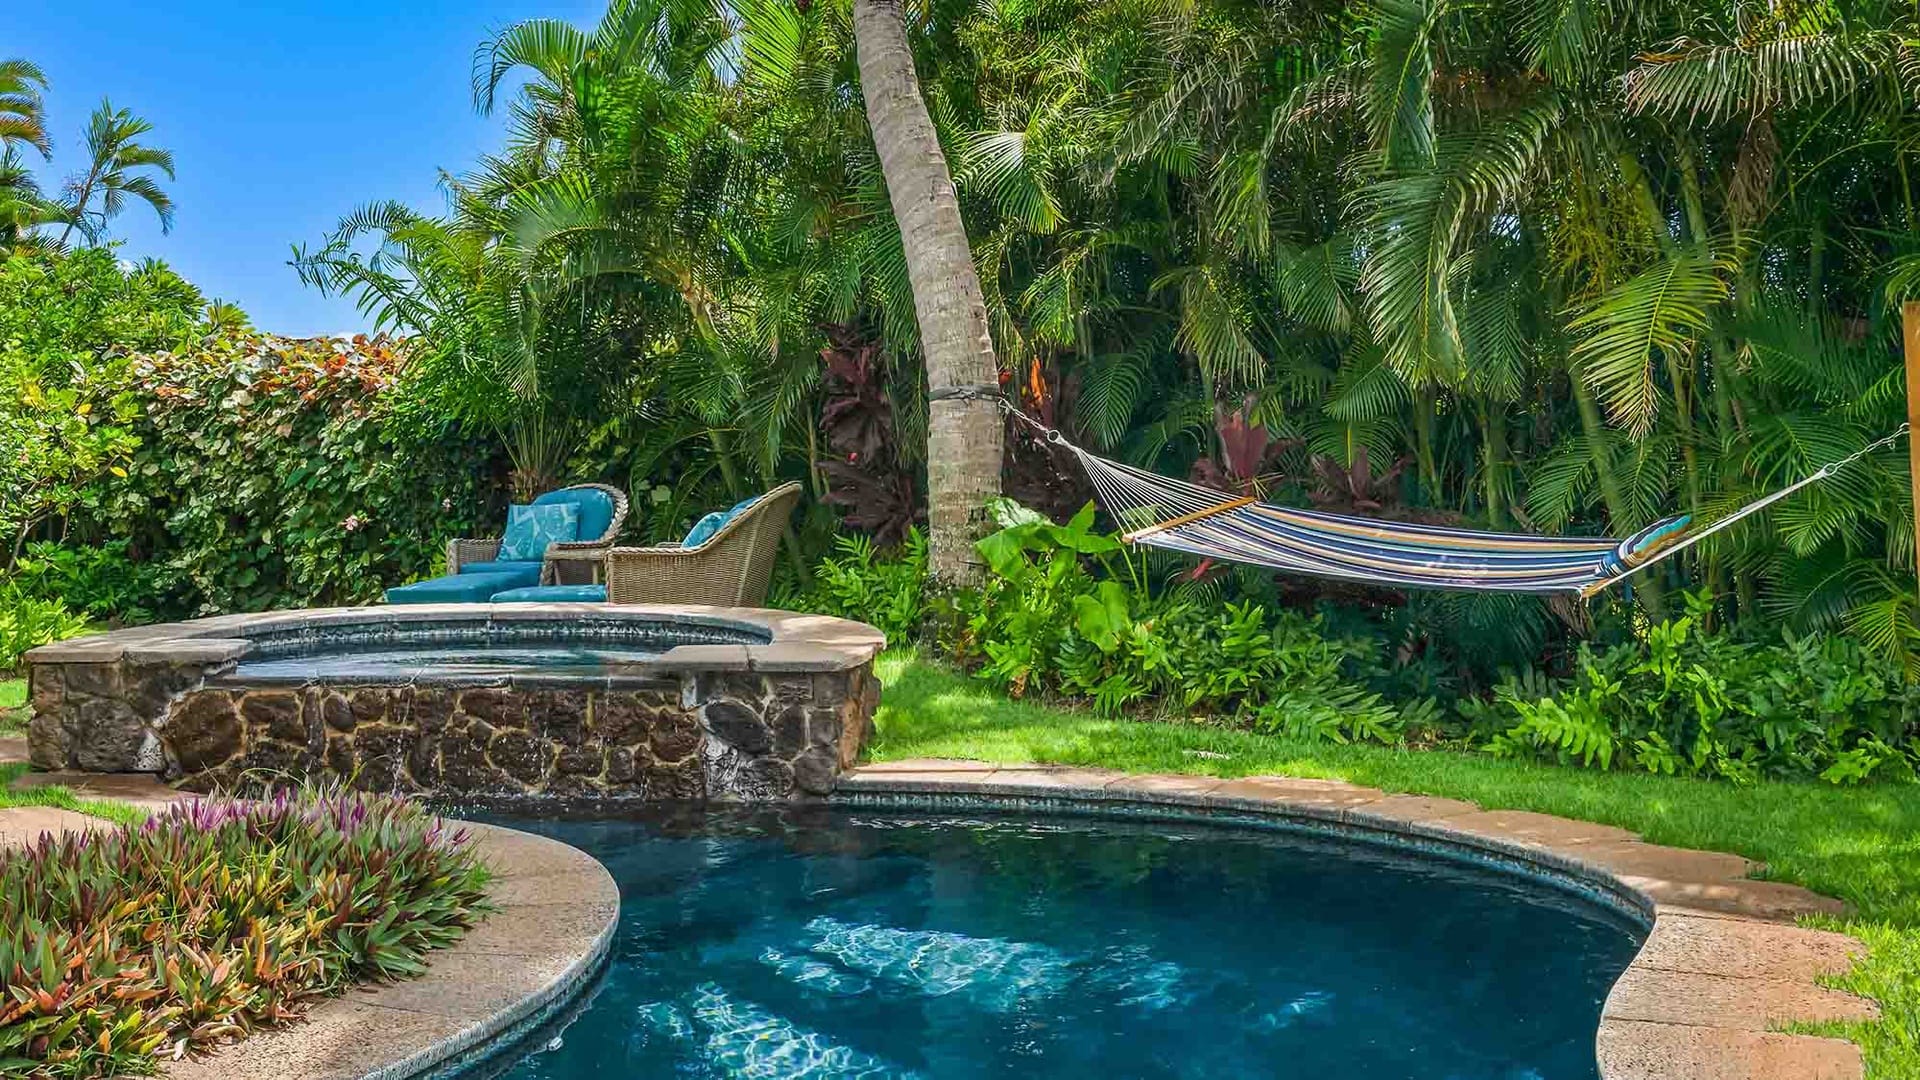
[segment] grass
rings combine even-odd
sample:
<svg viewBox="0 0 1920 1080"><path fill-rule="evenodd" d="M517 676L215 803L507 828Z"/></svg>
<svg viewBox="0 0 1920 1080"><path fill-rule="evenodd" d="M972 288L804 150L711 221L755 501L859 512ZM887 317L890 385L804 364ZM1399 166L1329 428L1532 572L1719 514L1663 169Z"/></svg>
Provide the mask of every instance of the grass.
<svg viewBox="0 0 1920 1080"><path fill-rule="evenodd" d="M148 811L117 802L77 798L68 788L57 786L38 787L16 790L12 786L19 777L29 771L29 765L21 762L0 764L0 810L22 807L50 807L73 811L119 823L138 825L150 816Z"/></svg>
<svg viewBox="0 0 1920 1080"><path fill-rule="evenodd" d="M1102 719L1081 711L1007 699L962 675L903 650L882 656L878 670L885 684L871 755L875 760L941 757L1222 776L1273 774L1340 779L1377 788L1471 800L1488 808L1530 810L1627 827L1656 843L1739 853L1767 864L1767 876L1844 899L1855 909L1851 918L1809 923L1854 934L1872 950L1866 959L1832 985L1878 999L1884 1016L1877 1023L1817 1025L1806 1030L1849 1038L1862 1045L1871 1078L1920 1078L1920 785L1841 788L1826 785L1773 783L1739 787L1720 782L1583 770L1465 754L1318 743L1184 723Z"/></svg>
<svg viewBox="0 0 1920 1080"><path fill-rule="evenodd" d="M148 817L148 813L117 802L81 799L65 787L53 786L14 790L13 783L30 769L29 764L21 763L0 763L0 810L21 807L50 807L74 811L120 823L139 824ZM0 681L0 736L25 735L28 717L26 679Z"/></svg>
<svg viewBox="0 0 1920 1080"><path fill-rule="evenodd" d="M26 706L28 698L28 685L25 679L0 680L0 736L25 735L29 713Z"/></svg>

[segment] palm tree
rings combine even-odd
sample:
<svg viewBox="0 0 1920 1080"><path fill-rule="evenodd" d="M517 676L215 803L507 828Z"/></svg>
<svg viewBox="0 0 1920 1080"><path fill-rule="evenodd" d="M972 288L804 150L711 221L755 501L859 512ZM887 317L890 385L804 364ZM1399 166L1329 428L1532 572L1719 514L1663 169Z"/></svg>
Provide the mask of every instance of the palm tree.
<svg viewBox="0 0 1920 1080"><path fill-rule="evenodd" d="M930 390L928 411L929 571L938 581L958 585L978 578L981 569L972 545L984 525L987 501L1000 492L1004 423L992 400L952 394L997 386L998 372L980 280L974 265L954 183L920 89L899 0L853 0L853 22L862 90L872 135L903 244Z"/></svg>
<svg viewBox="0 0 1920 1080"><path fill-rule="evenodd" d="M126 209L129 197L146 202L159 217L163 232L170 231L174 216L174 204L153 174L141 170L156 170L170 180L175 178L173 154L165 149L147 146L135 141L152 130L152 124L124 109L115 110L105 98L91 115L84 135L90 161L86 171L69 179L65 186L63 204L67 224L58 241L63 247L77 229L90 244L98 243L110 221Z"/></svg>
<svg viewBox="0 0 1920 1080"><path fill-rule="evenodd" d="M63 221L62 209L45 198L36 178L21 160L16 146L7 146L0 154L0 251L26 246L51 246L35 229L39 226Z"/></svg>
<svg viewBox="0 0 1920 1080"><path fill-rule="evenodd" d="M39 151L43 157L50 155L51 145L46 128L42 96L46 86L45 76L37 66L25 59L0 60L0 147L23 143Z"/></svg>
<svg viewBox="0 0 1920 1080"><path fill-rule="evenodd" d="M43 100L46 79L39 68L25 59L0 60L0 249L16 247L33 235L32 228L49 220L49 208L36 179L19 157L19 148L24 145L38 151L44 159L51 153L51 143L46 130Z"/></svg>

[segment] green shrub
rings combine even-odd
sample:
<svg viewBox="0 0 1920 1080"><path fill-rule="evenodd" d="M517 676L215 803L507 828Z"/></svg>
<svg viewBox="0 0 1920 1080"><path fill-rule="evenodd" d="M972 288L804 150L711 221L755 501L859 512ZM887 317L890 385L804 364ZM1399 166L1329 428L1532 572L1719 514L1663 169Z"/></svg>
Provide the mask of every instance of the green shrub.
<svg viewBox="0 0 1920 1080"><path fill-rule="evenodd" d="M927 543L924 534L916 528L910 531L900 551L881 556L870 537L861 534L839 535L833 540L833 554L822 559L816 567L811 590L799 596L782 598L789 603L825 614L867 622L884 632L891 641L909 641L918 633L925 609Z"/></svg>
<svg viewBox="0 0 1920 1080"><path fill-rule="evenodd" d="M1656 773L1712 777L1742 782L1764 778L1818 778L1835 783L1855 783L1875 778L1911 780L1920 757L1920 687L1849 637L1827 634L1759 642L1700 630L1710 599L1698 594L1687 598L1690 614L1650 627L1644 640L1578 654L1574 676L1562 685L1503 686L1496 694L1495 714L1504 711L1511 725L1488 741L1488 750L1503 756L1535 756L1596 768L1637 768Z"/></svg>
<svg viewBox="0 0 1920 1080"><path fill-rule="evenodd" d="M500 511L491 443L465 436L411 394L405 352L388 340L283 339L244 334L181 353L144 354L127 359L124 378L141 408L132 428L139 442L124 471L89 487L70 514L69 536L147 563L145 575L113 574L90 554L65 562L36 547L34 557L80 579L89 605L106 597L119 615L174 617L297 606L368 602L386 587L430 572L449 537L499 529Z"/></svg>
<svg viewBox="0 0 1920 1080"><path fill-rule="evenodd" d="M20 666L22 655L30 649L85 633L89 625L84 617L70 610L58 598L29 596L12 583L0 580L0 675L11 673Z"/></svg>
<svg viewBox="0 0 1920 1080"><path fill-rule="evenodd" d="M32 848L0 852L0 1072L64 1078L151 1071L158 1056L195 1048L297 1015L308 1000L358 982L417 975L426 952L454 941L483 904L485 874L465 837L405 800L346 793L282 794L264 803L216 800L177 805L142 828L43 840Z"/></svg>
<svg viewBox="0 0 1920 1080"><path fill-rule="evenodd" d="M1137 711L1177 712L1259 729L1321 738L1398 743L1409 718L1428 720L1433 706L1423 701L1403 710L1366 686L1382 669L1374 641L1328 634L1322 619L1245 602L1220 603L1169 589L1157 594L1146 585L1144 569L1115 538L1095 531L1091 505L1062 525L1004 501L992 508L1003 527L978 545L991 570L983 587L942 598L923 596L924 547L909 547L909 558L888 563L857 540L841 540L842 556L822 563L815 599L821 609L859 619L881 613L895 622L890 637L915 626L914 607L925 604L920 625L979 676L1015 697L1033 694L1085 701L1104 716Z"/></svg>
<svg viewBox="0 0 1920 1080"><path fill-rule="evenodd" d="M135 624L152 621L160 595L159 577L150 563L134 558L125 539L95 547L41 542L29 545L23 557L14 564L11 582L23 596L56 601L95 620Z"/></svg>

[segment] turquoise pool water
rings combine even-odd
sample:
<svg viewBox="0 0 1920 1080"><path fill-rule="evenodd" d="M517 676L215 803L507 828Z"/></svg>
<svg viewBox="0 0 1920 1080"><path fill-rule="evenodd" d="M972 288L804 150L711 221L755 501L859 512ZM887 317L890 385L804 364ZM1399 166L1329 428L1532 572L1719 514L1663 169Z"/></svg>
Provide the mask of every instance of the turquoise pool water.
<svg viewBox="0 0 1920 1080"><path fill-rule="evenodd" d="M527 1080L646 1077L964 1078L1294 1077L1375 1080L1593 1080L1595 1034L1602 998L1638 948L1639 926L1611 909L1511 875L1368 844L1204 824L807 809L710 812L681 808L624 821L493 818L587 849L610 869L622 888L623 915L609 970L580 1013L471 1075Z"/></svg>
<svg viewBox="0 0 1920 1080"><path fill-rule="evenodd" d="M607 645L500 643L440 647L405 645L390 648L366 647L241 662L234 673L237 678L260 680L311 680L447 678L544 673L583 675L598 675L619 672L621 666L657 658L665 649Z"/></svg>

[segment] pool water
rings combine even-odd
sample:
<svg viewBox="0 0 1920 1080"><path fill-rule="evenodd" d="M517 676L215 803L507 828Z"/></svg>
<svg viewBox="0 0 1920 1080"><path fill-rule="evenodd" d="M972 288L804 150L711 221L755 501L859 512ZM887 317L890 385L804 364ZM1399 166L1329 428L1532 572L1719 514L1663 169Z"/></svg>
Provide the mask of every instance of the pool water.
<svg viewBox="0 0 1920 1080"><path fill-rule="evenodd" d="M660 810L624 821L494 819L561 839L599 857L620 884L624 909L609 969L587 1005L566 1026L534 1035L523 1058L474 1073L523 1080L647 1077L963 1078L1297 1077L1366 1080L1593 1080L1595 1031L1604 995L1638 948L1640 928L1621 914L1547 887L1475 867L1366 844L1212 825L843 811L815 807L777 811Z"/></svg>
<svg viewBox="0 0 1920 1080"><path fill-rule="evenodd" d="M616 673L620 666L659 658L663 650L617 645L604 646L519 643L438 647L411 645L383 648L372 647L241 662L235 672L236 677L255 679L395 678L487 676L541 673L591 675Z"/></svg>

